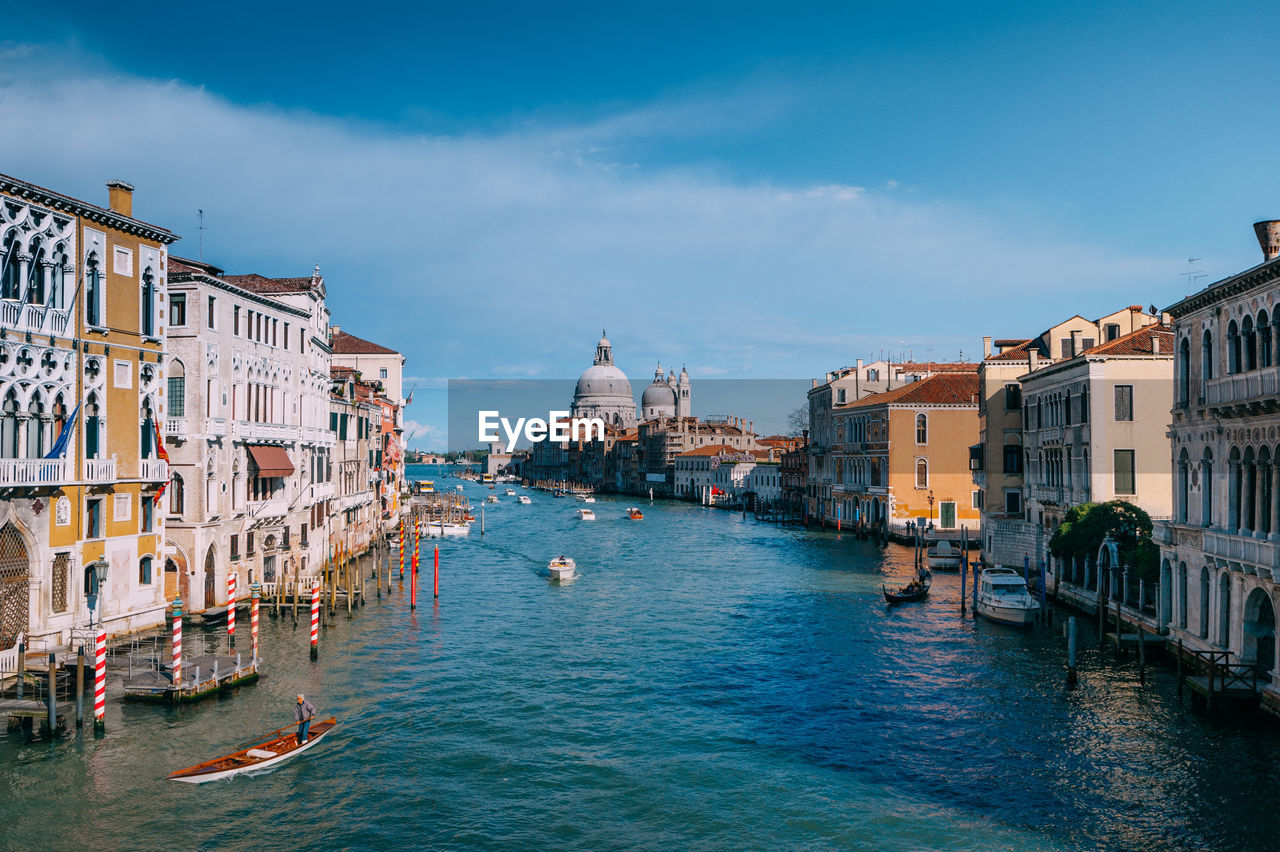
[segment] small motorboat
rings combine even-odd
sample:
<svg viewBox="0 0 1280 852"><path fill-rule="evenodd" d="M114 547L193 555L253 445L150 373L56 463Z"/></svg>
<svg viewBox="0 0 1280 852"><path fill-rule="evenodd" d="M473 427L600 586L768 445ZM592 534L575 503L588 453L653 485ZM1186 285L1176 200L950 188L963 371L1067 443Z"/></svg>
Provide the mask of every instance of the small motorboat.
<svg viewBox="0 0 1280 852"><path fill-rule="evenodd" d="M586 521L588 520L593 521L597 519L593 510L584 508L579 508L577 512L579 519Z"/></svg>
<svg viewBox="0 0 1280 852"><path fill-rule="evenodd" d="M639 508L633 507L627 508L627 517L632 520L643 520L643 513Z"/></svg>
<svg viewBox="0 0 1280 852"><path fill-rule="evenodd" d="M886 601L890 605L924 600L928 595L932 579L931 572L924 570L919 572L916 578L906 585L895 592L890 592L882 583L882 591Z"/></svg>
<svg viewBox="0 0 1280 852"><path fill-rule="evenodd" d="M531 498L526 495L520 495L518 498L518 502L521 504L531 504L532 502Z"/></svg>
<svg viewBox="0 0 1280 852"><path fill-rule="evenodd" d="M499 501L498 496L494 494L486 495L486 502L491 503L498 503Z"/></svg>
<svg viewBox="0 0 1280 852"><path fill-rule="evenodd" d="M469 535L471 528L470 523L436 523L427 526L427 531L429 535L437 535L441 537L449 537Z"/></svg>
<svg viewBox="0 0 1280 852"><path fill-rule="evenodd" d="M1021 575L1009 568L997 567L982 571L979 578L974 612L996 622L1017 626L1027 626L1034 623L1040 611L1040 606L1028 589Z"/></svg>
<svg viewBox="0 0 1280 852"><path fill-rule="evenodd" d="M561 581L573 578L576 574L576 562L571 558L562 556L552 560L548 565L549 578L553 581Z"/></svg>
<svg viewBox="0 0 1280 852"><path fill-rule="evenodd" d="M927 553L929 568L934 569L960 569L961 551L948 540L939 540L929 547Z"/></svg>
<svg viewBox="0 0 1280 852"><path fill-rule="evenodd" d="M514 488L507 487L504 492L506 496L516 496L516 492Z"/></svg>
<svg viewBox="0 0 1280 852"><path fill-rule="evenodd" d="M584 493L580 493L576 495L576 499L580 502L588 503L592 503L596 502L595 498L592 495Z"/></svg>
<svg viewBox="0 0 1280 852"><path fill-rule="evenodd" d="M249 748L168 774L167 779L187 783L204 783L274 766L287 760L316 745L336 724L336 718L332 717L310 726L308 740L300 744L296 733L280 733L286 729L279 729L273 733L272 737Z"/></svg>

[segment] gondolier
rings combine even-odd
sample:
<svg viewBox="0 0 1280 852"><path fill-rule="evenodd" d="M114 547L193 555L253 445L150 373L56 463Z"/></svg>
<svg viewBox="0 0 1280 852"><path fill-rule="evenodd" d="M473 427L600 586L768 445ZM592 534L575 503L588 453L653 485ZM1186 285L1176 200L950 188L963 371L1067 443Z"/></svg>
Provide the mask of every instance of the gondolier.
<svg viewBox="0 0 1280 852"><path fill-rule="evenodd" d="M303 694L298 694L294 710L295 714L295 719L299 724L297 739L299 744L305 744L308 740L308 733L311 720L315 713L315 709L312 703L306 699Z"/></svg>

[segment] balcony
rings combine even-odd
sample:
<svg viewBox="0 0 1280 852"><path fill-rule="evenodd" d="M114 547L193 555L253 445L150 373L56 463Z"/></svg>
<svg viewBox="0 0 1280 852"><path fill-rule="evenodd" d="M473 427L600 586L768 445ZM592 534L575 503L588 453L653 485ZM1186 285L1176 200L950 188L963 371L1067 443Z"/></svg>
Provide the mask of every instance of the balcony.
<svg viewBox="0 0 1280 852"><path fill-rule="evenodd" d="M164 436L173 437L180 440L184 440L189 437L188 422L185 418L179 418L169 417L165 419L164 430Z"/></svg>
<svg viewBox="0 0 1280 852"><path fill-rule="evenodd" d="M1277 406L1276 394L1280 385L1277 368L1266 368L1248 372L1220 377L1206 382L1205 391L1206 402L1209 407L1221 409L1236 409L1235 414L1243 414L1264 410L1275 410Z"/></svg>
<svg viewBox="0 0 1280 852"><path fill-rule="evenodd" d="M69 323L70 309L56 309L41 305L31 304L23 304L19 301L10 299L0 300L0 327L22 333L65 335Z"/></svg>
<svg viewBox="0 0 1280 852"><path fill-rule="evenodd" d="M259 440L297 440L300 436L300 427L291 425L243 421L236 421L233 426L234 432L238 437Z"/></svg>
<svg viewBox="0 0 1280 852"><path fill-rule="evenodd" d="M210 417L205 419L205 434L216 437L226 436L227 431L227 422L225 418L218 418Z"/></svg>
<svg viewBox="0 0 1280 852"><path fill-rule="evenodd" d="M264 500L249 500L247 515L255 524L263 523L288 516L290 506L287 499L282 497Z"/></svg>
<svg viewBox="0 0 1280 852"><path fill-rule="evenodd" d="M1059 504L1063 503L1065 490L1063 487L1049 486L1031 486L1029 489L1031 498L1041 503Z"/></svg>
<svg viewBox="0 0 1280 852"><path fill-rule="evenodd" d="M332 444L336 441L336 437L335 433L325 428L309 427L304 427L302 431L304 441L312 443L328 444Z"/></svg>
<svg viewBox="0 0 1280 852"><path fill-rule="evenodd" d="M0 487L20 487L57 486L68 482L69 469L67 459L0 459Z"/></svg>
<svg viewBox="0 0 1280 852"><path fill-rule="evenodd" d="M1245 567L1246 573L1253 573L1252 566L1271 568L1280 568L1280 543L1254 538L1247 534L1238 534L1206 529L1203 538L1203 549L1206 555L1211 555L1227 560L1253 564Z"/></svg>
<svg viewBox="0 0 1280 852"><path fill-rule="evenodd" d="M85 466L85 481L89 483L102 484L112 483L116 481L117 462L115 457L108 459L86 459Z"/></svg>
<svg viewBox="0 0 1280 852"><path fill-rule="evenodd" d="M140 474L139 478L144 481L155 482L164 482L169 479L168 462L162 459L140 459Z"/></svg>

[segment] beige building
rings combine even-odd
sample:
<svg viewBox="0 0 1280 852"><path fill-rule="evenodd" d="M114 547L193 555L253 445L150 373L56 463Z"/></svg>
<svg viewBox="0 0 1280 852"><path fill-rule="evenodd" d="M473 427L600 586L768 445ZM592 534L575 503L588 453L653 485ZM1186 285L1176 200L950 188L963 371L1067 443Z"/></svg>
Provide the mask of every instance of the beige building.
<svg viewBox="0 0 1280 852"><path fill-rule="evenodd" d="M1019 563L1026 554L1043 552L1043 545L1030 523L1024 500L1023 399L1019 377L1044 365L1072 358L1100 344L1113 341L1158 321L1159 317L1135 304L1092 321L1076 315L1047 329L1034 338L1000 339L983 338L983 359L978 366L979 394L979 442L969 451L973 482L978 487L982 529L982 557L986 563Z"/></svg>

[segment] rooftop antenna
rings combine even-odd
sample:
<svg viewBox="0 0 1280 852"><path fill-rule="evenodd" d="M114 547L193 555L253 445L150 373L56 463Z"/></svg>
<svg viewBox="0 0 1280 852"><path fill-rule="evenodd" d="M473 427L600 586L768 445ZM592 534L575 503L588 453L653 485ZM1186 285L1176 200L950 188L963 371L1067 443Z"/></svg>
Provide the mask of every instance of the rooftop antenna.
<svg viewBox="0 0 1280 852"><path fill-rule="evenodd" d="M203 232L204 228L203 223L203 209L198 209L199 223L198 227L199 235L198 259L202 261L203 259Z"/></svg>
<svg viewBox="0 0 1280 852"><path fill-rule="evenodd" d="M1181 274L1187 278L1187 291L1186 295L1190 295L1193 289L1195 281L1203 277L1207 277L1207 274L1193 268L1193 264L1203 259L1199 257L1188 258L1188 271Z"/></svg>

